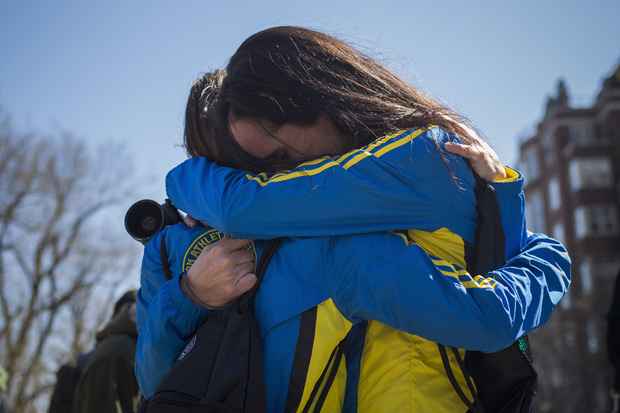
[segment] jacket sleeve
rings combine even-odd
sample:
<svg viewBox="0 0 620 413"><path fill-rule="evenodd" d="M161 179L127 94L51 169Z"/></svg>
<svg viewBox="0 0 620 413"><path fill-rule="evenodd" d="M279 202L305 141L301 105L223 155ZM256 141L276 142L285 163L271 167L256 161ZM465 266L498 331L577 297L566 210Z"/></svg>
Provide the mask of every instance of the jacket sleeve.
<svg viewBox="0 0 620 413"><path fill-rule="evenodd" d="M569 287L571 277L569 257L566 250L559 242L539 234L530 237L523 251L509 260L504 267L486 274L472 275L441 260L427 255L419 246L412 244L407 246L396 236L366 235L363 245L353 241L356 237L332 241L324 253L329 257L323 270L327 277L322 281L329 286L331 295L339 309L353 322L364 320L378 320L399 330L422 336L428 339L456 347L489 352L497 351L510 345L524 334L544 324Z"/></svg>
<svg viewBox="0 0 620 413"><path fill-rule="evenodd" d="M205 321L208 310L196 305L185 296L180 287L180 275L176 274L172 279L167 280L164 274L160 257L159 248L161 238L167 234L165 229L146 244L142 263L140 287L137 298L137 315L138 337L136 355L136 375L142 394L148 398L152 396L166 373L172 365L200 324Z"/></svg>
<svg viewBox="0 0 620 413"><path fill-rule="evenodd" d="M455 135L449 134L438 128L408 130L384 137L363 148L348 153L336 159L327 157L304 163L293 170L269 177L265 174L251 175L242 171L220 166L204 158L192 158L175 167L166 177L166 188L169 197L178 208L225 233L244 238L261 239L285 236L316 236L364 233L407 228L433 230L450 222L463 223L471 219L475 201L472 190L473 177L465 159L444 151L443 143L457 139Z"/></svg>
<svg viewBox="0 0 620 413"><path fill-rule="evenodd" d="M504 256L508 259L517 255L524 247L527 241L526 219L525 210L525 201L523 189L524 181L523 176L517 171L506 166L507 178L490 183L495 191L498 204L501 224L504 235L505 247Z"/></svg>

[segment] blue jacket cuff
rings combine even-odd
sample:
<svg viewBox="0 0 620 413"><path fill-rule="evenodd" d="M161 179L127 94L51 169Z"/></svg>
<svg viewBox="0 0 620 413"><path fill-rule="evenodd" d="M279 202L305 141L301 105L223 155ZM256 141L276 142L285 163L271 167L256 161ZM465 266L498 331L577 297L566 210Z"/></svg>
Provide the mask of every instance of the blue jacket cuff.
<svg viewBox="0 0 620 413"><path fill-rule="evenodd" d="M181 277L186 276L184 272L174 276L170 284L169 296L172 304L179 314L183 314L183 318L193 325L198 324L206 318L209 312L207 308L201 306L195 303L188 297L184 293L181 286Z"/></svg>
<svg viewBox="0 0 620 413"><path fill-rule="evenodd" d="M509 167L506 167L507 175L508 175L506 179L490 182L489 184L494 188L497 193L520 193L523 189L524 183L524 179L522 174L518 171Z"/></svg>

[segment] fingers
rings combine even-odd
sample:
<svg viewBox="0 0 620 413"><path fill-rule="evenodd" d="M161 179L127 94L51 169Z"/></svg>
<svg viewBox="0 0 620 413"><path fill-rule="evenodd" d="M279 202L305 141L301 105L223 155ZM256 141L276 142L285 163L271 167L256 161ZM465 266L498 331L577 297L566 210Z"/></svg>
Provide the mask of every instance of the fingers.
<svg viewBox="0 0 620 413"><path fill-rule="evenodd" d="M208 255L222 261L230 267L234 267L236 265L248 262L253 262L255 259L254 249L248 248L248 243L241 244L237 242L232 244L228 242L224 242L224 239L211 247L211 251L207 252Z"/></svg>
<svg viewBox="0 0 620 413"><path fill-rule="evenodd" d="M483 154L480 149L472 145L469 145L451 142L447 142L445 145L446 150L451 153L458 155L471 160L475 160Z"/></svg>
<svg viewBox="0 0 620 413"><path fill-rule="evenodd" d="M506 174L505 169L494 150L487 144L483 141L464 144L449 141L445 145L446 151L463 157L469 161L472 168L480 177L488 181L492 181L505 178Z"/></svg>
<svg viewBox="0 0 620 413"><path fill-rule="evenodd" d="M257 281L256 275L252 273L248 273L238 279L236 283L236 289L239 294L240 295L248 291L253 288Z"/></svg>
<svg viewBox="0 0 620 413"><path fill-rule="evenodd" d="M254 266L255 257L253 253L245 249L241 249L243 250L239 250L229 253L229 260L236 266L242 265L250 263Z"/></svg>
<svg viewBox="0 0 620 413"><path fill-rule="evenodd" d="M247 263L241 264L235 267L233 274L234 274L234 279L236 280L249 273L253 273L255 269L255 266L253 262L251 263Z"/></svg>
<svg viewBox="0 0 620 413"><path fill-rule="evenodd" d="M217 246L225 252L230 252L241 249L247 247L248 244L252 242L251 240L241 239L223 238L222 240L218 241Z"/></svg>

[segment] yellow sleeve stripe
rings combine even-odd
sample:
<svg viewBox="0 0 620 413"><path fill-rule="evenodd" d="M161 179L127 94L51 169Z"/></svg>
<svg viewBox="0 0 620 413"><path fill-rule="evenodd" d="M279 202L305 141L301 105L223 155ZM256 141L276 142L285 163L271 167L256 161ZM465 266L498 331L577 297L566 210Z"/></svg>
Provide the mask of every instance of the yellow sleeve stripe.
<svg viewBox="0 0 620 413"><path fill-rule="evenodd" d="M303 163L297 166L300 167L311 166L319 164L330 158L327 156L325 156L314 160L312 160L308 161Z"/></svg>
<svg viewBox="0 0 620 413"><path fill-rule="evenodd" d="M378 158L395 149L410 142L414 139L419 136L423 133L430 129L430 128L421 128L410 134L404 138L391 143L383 147L375 152L374 155Z"/></svg>
<svg viewBox="0 0 620 413"><path fill-rule="evenodd" d="M436 258L431 257L431 261L432 261L434 265L439 266L443 266L447 267L454 268L453 265L446 261L442 259Z"/></svg>
<svg viewBox="0 0 620 413"><path fill-rule="evenodd" d="M461 270L459 271L442 271L443 274L446 275L457 277L457 278L461 276L470 276L467 270Z"/></svg>
<svg viewBox="0 0 620 413"><path fill-rule="evenodd" d="M356 149L345 154L334 160L329 161L330 157L323 157L300 164L296 170L276 174L268 178L267 174L261 173L255 175L247 174L246 179L257 182L262 187L272 183L282 182L301 177L310 177L321 173L333 167L340 166L347 170L357 164L362 160L370 156L374 156L378 158L395 149L410 142L414 139L430 129L431 127L426 128L412 129L397 132L378 139L365 147L360 149ZM313 168L300 170L299 168L317 165Z"/></svg>
<svg viewBox="0 0 620 413"><path fill-rule="evenodd" d="M440 273L445 276L456 280L467 289L472 289L489 288L493 289L496 285L496 281L491 278L485 277L481 275L477 275L473 277L469 274L467 270L456 270L455 266L444 260L433 256L429 256L432 262ZM404 233L394 231L392 234L399 236L406 245L412 245L413 243ZM440 267L448 268L450 270L446 270Z"/></svg>
<svg viewBox="0 0 620 413"><path fill-rule="evenodd" d="M264 186L268 185L270 183L282 182L285 181L304 176L311 176L319 174L324 171L335 166L339 165L337 162L333 161L324 164L317 168L309 170L302 170L289 173L277 174L273 176L269 179L265 181L259 176L245 175L250 180L256 181L259 185Z"/></svg>
<svg viewBox="0 0 620 413"><path fill-rule="evenodd" d="M372 155L370 152L364 151L353 157L343 165L343 169L348 169L359 162L363 159L367 157Z"/></svg>
<svg viewBox="0 0 620 413"><path fill-rule="evenodd" d="M448 272L439 270L442 274L448 277L456 279L461 285L468 289L477 288L489 288L493 289L496 285L496 281L490 278L477 275L472 278L470 274L465 271Z"/></svg>

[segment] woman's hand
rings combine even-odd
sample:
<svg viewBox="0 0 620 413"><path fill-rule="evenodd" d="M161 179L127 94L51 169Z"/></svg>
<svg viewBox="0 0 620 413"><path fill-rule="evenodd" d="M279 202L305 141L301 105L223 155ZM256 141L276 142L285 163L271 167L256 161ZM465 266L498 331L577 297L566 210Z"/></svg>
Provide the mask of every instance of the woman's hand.
<svg viewBox="0 0 620 413"><path fill-rule="evenodd" d="M451 142L446 142L445 147L448 152L461 156L469 160L472 168L480 177L488 181L493 181L506 178L507 174L504 166L500 161L498 156L494 150L472 130L468 128L470 140L467 144L463 144Z"/></svg>
<svg viewBox="0 0 620 413"><path fill-rule="evenodd" d="M187 273L187 282L190 296L204 306L212 308L222 307L249 290L256 284L257 279L255 273L255 256L253 250L248 249L249 240L242 240L225 238L205 248L204 248Z"/></svg>

